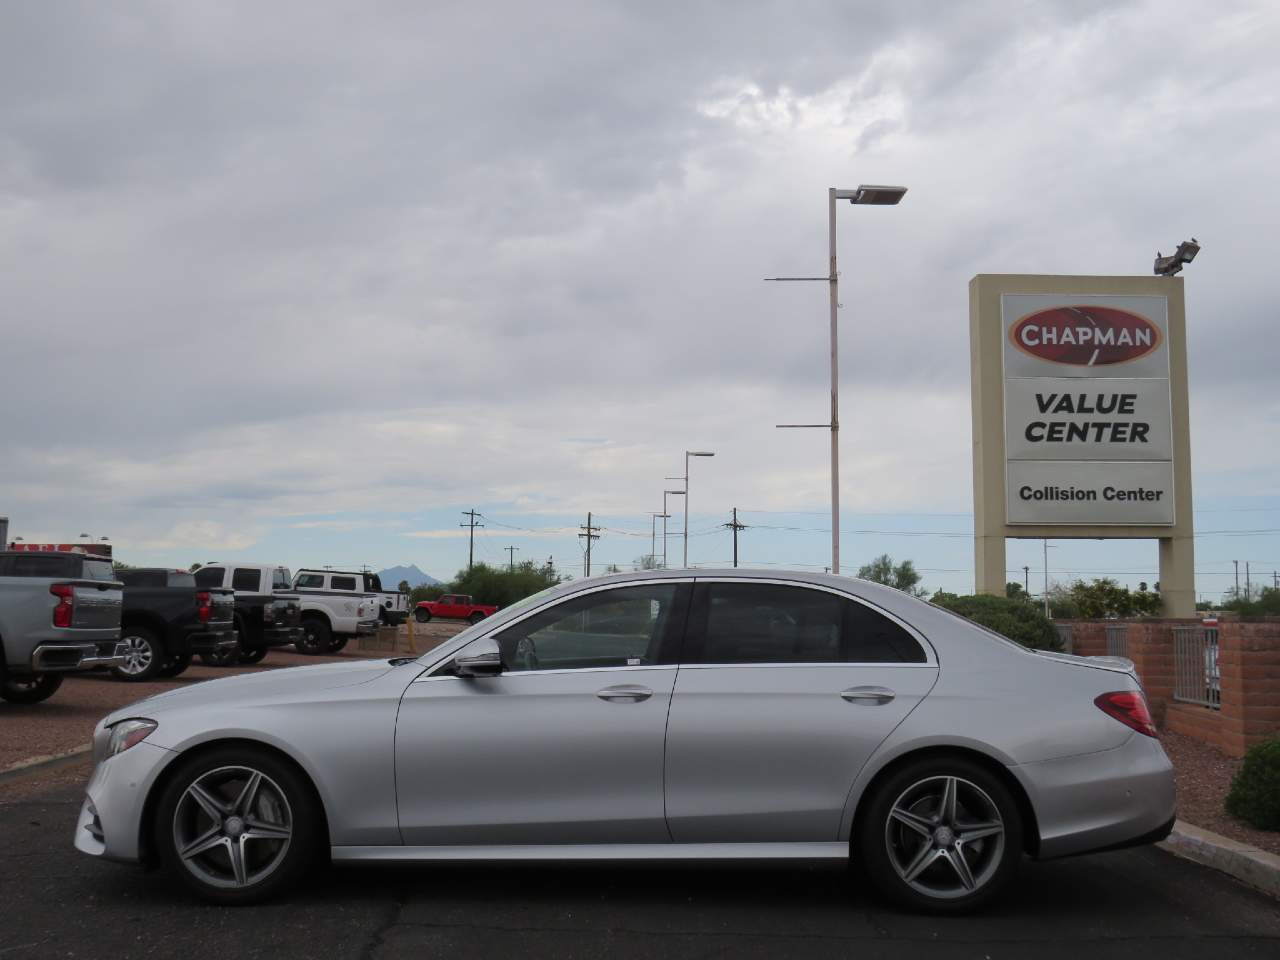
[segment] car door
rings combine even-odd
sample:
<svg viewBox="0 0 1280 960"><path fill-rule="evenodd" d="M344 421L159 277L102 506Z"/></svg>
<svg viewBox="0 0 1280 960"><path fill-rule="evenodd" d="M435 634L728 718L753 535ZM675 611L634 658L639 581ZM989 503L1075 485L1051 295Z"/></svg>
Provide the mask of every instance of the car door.
<svg viewBox="0 0 1280 960"><path fill-rule="evenodd" d="M904 625L882 611L833 590L785 582L699 579L670 713L665 766L668 825L675 842L831 842L839 838L842 814L855 777L875 749L932 688L937 670L931 647Z"/></svg>
<svg viewBox="0 0 1280 960"><path fill-rule="evenodd" d="M663 751L668 708L676 674L675 651L686 618L690 584L667 580L588 590L540 608L463 648L462 653L496 643L502 654L502 674L485 677L458 677L450 661L409 685L398 715L395 745L398 805L402 840L407 845L655 843L668 841L663 799Z"/></svg>

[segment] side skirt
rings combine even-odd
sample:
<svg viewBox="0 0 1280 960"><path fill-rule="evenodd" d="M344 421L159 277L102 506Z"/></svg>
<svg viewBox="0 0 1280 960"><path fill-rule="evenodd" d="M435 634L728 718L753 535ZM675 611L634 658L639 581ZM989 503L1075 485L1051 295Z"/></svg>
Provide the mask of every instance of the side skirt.
<svg viewBox="0 0 1280 960"><path fill-rule="evenodd" d="M848 860L850 846L845 842L796 842L792 843L718 843L507 845L358 846L335 846L331 848L332 861L351 862L520 861L665 861L800 860Z"/></svg>

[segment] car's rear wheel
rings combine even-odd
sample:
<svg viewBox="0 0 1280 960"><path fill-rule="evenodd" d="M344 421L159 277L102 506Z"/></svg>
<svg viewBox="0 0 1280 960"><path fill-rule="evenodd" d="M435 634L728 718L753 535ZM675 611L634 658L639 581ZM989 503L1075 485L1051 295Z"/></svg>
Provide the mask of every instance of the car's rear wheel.
<svg viewBox="0 0 1280 960"><path fill-rule="evenodd" d="M12 704L33 704L41 702L52 696L62 684L63 678L62 674L44 673L38 674L15 676L7 675L0 678L0 698Z"/></svg>
<svg viewBox="0 0 1280 960"><path fill-rule="evenodd" d="M474 625L485 619L485 614L480 612L473 612L468 618L468 622Z"/></svg>
<svg viewBox="0 0 1280 960"><path fill-rule="evenodd" d="M183 764L168 781L161 796L155 823L155 846L163 862L191 889L206 899L225 904L259 902L285 891L299 879L316 853L321 835L319 813L312 791L292 766L263 750L227 746L198 756Z"/></svg>
<svg viewBox="0 0 1280 960"><path fill-rule="evenodd" d="M239 662L243 664L255 664L260 662L265 658L267 651L267 647L260 647L247 650L242 649L239 655Z"/></svg>
<svg viewBox="0 0 1280 960"><path fill-rule="evenodd" d="M193 659L192 653L188 652L187 653L178 655L172 658L157 672L157 676L163 678L171 678L181 675L190 665Z"/></svg>
<svg viewBox="0 0 1280 960"><path fill-rule="evenodd" d="M318 618L305 619L302 625L303 636L294 644L299 653L309 655L318 655L328 650L332 640L332 632L328 623Z"/></svg>
<svg viewBox="0 0 1280 960"><path fill-rule="evenodd" d="M149 680L159 675L167 659L166 654L155 632L146 627L127 627L122 630L120 643L124 648L124 663L112 669L112 673L118 678L131 682L140 682Z"/></svg>
<svg viewBox="0 0 1280 960"><path fill-rule="evenodd" d="M957 913L975 909L990 900L1016 873L1022 850L1022 824L1018 806L1008 787L982 765L962 757L937 756L908 763L877 784L867 799L865 812L859 816L855 854L878 889L903 905L932 912Z"/></svg>
<svg viewBox="0 0 1280 960"><path fill-rule="evenodd" d="M328 652L333 653L341 651L347 644L350 638L349 635L333 635L328 648Z"/></svg>
<svg viewBox="0 0 1280 960"><path fill-rule="evenodd" d="M422 623L427 623L432 619L432 615L429 610L422 608L416 608L414 614L414 616L417 622Z"/></svg>
<svg viewBox="0 0 1280 960"><path fill-rule="evenodd" d="M232 647L212 652L199 654L201 659L206 665L222 667L232 666L238 662L241 652L240 647L237 645Z"/></svg>

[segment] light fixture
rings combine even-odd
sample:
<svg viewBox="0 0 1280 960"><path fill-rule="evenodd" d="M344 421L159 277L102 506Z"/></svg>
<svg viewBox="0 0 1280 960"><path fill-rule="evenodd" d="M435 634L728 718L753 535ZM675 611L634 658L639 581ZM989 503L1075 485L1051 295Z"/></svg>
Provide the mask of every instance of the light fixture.
<svg viewBox="0 0 1280 960"><path fill-rule="evenodd" d="M1182 271L1184 265L1192 262L1200 250L1200 245L1194 237L1187 241L1181 242L1173 254L1165 256L1158 252L1154 262L1153 271L1156 276L1173 276Z"/></svg>
<svg viewBox="0 0 1280 960"><path fill-rule="evenodd" d="M836 199L846 199L853 204L866 205L895 205L899 203L907 191L907 187L899 186L875 185L861 185L855 190L836 190Z"/></svg>

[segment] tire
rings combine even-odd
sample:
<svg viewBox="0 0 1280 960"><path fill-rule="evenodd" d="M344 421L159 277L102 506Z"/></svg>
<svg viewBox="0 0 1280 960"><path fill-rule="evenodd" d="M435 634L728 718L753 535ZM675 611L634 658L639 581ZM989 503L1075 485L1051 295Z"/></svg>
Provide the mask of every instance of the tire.
<svg viewBox="0 0 1280 960"><path fill-rule="evenodd" d="M189 652L170 659L157 673L157 677L164 678L171 678L181 675L190 665L193 659L193 655Z"/></svg>
<svg viewBox="0 0 1280 960"><path fill-rule="evenodd" d="M122 629L120 642L126 647L126 661L124 665L112 668L111 672L116 678L129 682L144 682L157 677L170 658L153 629L139 626L132 626Z"/></svg>
<svg viewBox="0 0 1280 960"><path fill-rule="evenodd" d="M334 635L331 639L327 652L332 653L336 653L342 650L348 643L350 638L349 635Z"/></svg>
<svg viewBox="0 0 1280 960"><path fill-rule="evenodd" d="M247 650L241 649L239 655L238 662L242 664L256 664L262 661L265 657L268 651L267 647L260 647Z"/></svg>
<svg viewBox="0 0 1280 960"><path fill-rule="evenodd" d="M295 643L295 647L299 653L315 656L328 650L332 641L332 632L329 623L319 618L313 617L304 620L302 624L303 636Z"/></svg>
<svg viewBox="0 0 1280 960"><path fill-rule="evenodd" d="M200 654L201 661L209 666L224 667L234 666L238 663L241 652L238 645L227 650L211 653L204 653Z"/></svg>
<svg viewBox="0 0 1280 960"><path fill-rule="evenodd" d="M52 673L16 676L6 675L0 678L0 699L13 704L35 704L48 699L58 690L63 681L63 675Z"/></svg>
<svg viewBox="0 0 1280 960"><path fill-rule="evenodd" d="M415 620L420 623L428 623L432 618L431 611L424 608L416 608L414 612Z"/></svg>
<svg viewBox="0 0 1280 960"><path fill-rule="evenodd" d="M292 889L314 860L322 842L321 816L312 787L294 767L270 752L251 746L227 745L179 762L160 793L154 824L153 844L163 865L187 887L206 900L227 905L261 902Z"/></svg>
<svg viewBox="0 0 1280 960"><path fill-rule="evenodd" d="M980 764L964 757L939 755L907 763L876 784L865 800L865 811L859 813L853 854L878 890L896 902L911 909L933 913L964 913L987 904L1016 875L1022 852L1022 820L1017 802L1003 781Z"/></svg>
<svg viewBox="0 0 1280 960"><path fill-rule="evenodd" d="M474 625L486 618L485 614L481 612L473 612L467 619L470 624Z"/></svg>

